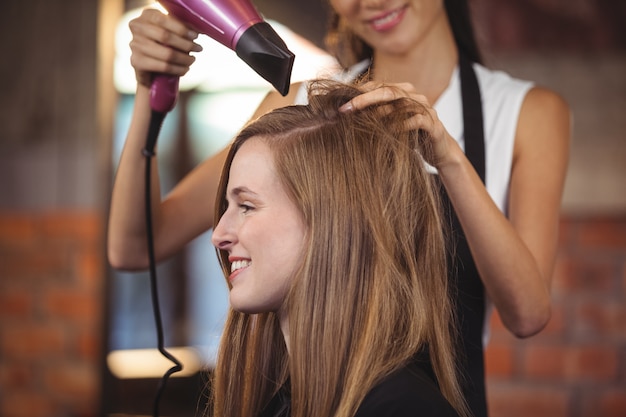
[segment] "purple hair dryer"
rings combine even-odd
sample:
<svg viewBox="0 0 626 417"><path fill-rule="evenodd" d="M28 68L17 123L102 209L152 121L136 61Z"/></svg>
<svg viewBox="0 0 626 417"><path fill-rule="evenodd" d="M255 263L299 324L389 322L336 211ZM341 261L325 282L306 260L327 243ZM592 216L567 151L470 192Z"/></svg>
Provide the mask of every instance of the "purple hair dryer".
<svg viewBox="0 0 626 417"><path fill-rule="evenodd" d="M170 14L187 23L196 31L207 35L231 49L256 72L275 87L283 95L288 94L294 55L268 23L264 21L249 0L158 0ZM178 93L178 77L158 74L154 78L151 89L151 106L153 110L164 113L169 111L174 107Z"/></svg>

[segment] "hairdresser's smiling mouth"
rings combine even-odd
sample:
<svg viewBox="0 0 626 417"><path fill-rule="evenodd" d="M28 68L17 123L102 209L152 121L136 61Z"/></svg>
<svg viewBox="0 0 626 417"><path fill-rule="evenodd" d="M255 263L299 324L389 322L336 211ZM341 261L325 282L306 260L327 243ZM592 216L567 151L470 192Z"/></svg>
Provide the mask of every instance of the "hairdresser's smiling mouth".
<svg viewBox="0 0 626 417"><path fill-rule="evenodd" d="M377 31L386 31L391 29L400 23L407 9L408 5L405 5L401 7L368 20L368 24L369 24L371 28Z"/></svg>

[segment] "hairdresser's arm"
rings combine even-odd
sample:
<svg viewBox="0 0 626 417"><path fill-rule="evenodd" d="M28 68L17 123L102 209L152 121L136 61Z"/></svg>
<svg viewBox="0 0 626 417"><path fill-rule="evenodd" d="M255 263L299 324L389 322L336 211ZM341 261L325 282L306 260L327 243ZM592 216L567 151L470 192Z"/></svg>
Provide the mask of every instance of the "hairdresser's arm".
<svg viewBox="0 0 626 417"><path fill-rule="evenodd" d="M551 314L550 288L556 253L560 205L569 152L570 122L569 109L562 99L550 91L536 88L529 92L523 104L517 128L509 200L509 220L502 214L488 194L480 179L461 149L439 121L433 109L428 106L430 116L416 118L421 126L430 132L434 139L438 157L435 163L464 230L477 267L489 296L493 301L506 327L518 337L528 337L540 331L547 323ZM388 90L379 92L373 91L352 102L354 109L374 102L389 100L398 96L398 92ZM427 105L426 98L416 95L411 86L403 85L406 94Z"/></svg>
<svg viewBox="0 0 626 417"><path fill-rule="evenodd" d="M506 219L492 201L473 168L458 146L449 152L449 157L438 165L439 172L462 225L479 272L489 295L493 301L505 326L518 337L529 337L544 328L551 316L551 281L556 255L560 207L569 152L570 116L568 107L562 99L550 91L536 88L529 92L522 107L516 133L508 208L510 218Z"/></svg>
<svg viewBox="0 0 626 417"><path fill-rule="evenodd" d="M146 140L150 119L149 90L153 73L163 73L180 76L187 72L194 59L189 53L201 49L193 41L197 35L177 20L152 9L147 9L129 25L133 35L131 43L131 61L136 73L137 87L132 118L116 174L112 195L108 227L108 254L111 265L116 268L125 269L138 269L147 267L148 263L146 240L144 201L145 181L145 158L142 153ZM158 258L162 258L174 252L184 239L188 239L201 227L199 223L206 224L210 214L201 216L186 212L177 207L161 207L160 188L156 161L154 157L152 163L151 184L152 206L155 237L155 250ZM192 217L194 222L181 222L177 228L174 220L180 216ZM190 206L190 211L208 209L207 202Z"/></svg>
<svg viewBox="0 0 626 417"><path fill-rule="evenodd" d="M131 61L135 70L138 83L132 119L114 182L108 226L108 240L107 245L109 261L114 268L129 270L145 269L148 265L144 206L145 176L145 157L141 154L145 143L150 119L149 90L152 74L156 72L178 75L185 74L195 59L188 52L200 50L193 40L197 34L191 31L173 17L148 9L130 24L133 35ZM155 256L157 260L162 260L172 255L195 237L212 227L216 191L227 150L225 149L198 166L177 185L165 199L161 201L159 180L156 160L152 160L151 189ZM292 103L299 86L294 84L289 95L284 98L274 91L268 95L253 115L253 119L274 108Z"/></svg>

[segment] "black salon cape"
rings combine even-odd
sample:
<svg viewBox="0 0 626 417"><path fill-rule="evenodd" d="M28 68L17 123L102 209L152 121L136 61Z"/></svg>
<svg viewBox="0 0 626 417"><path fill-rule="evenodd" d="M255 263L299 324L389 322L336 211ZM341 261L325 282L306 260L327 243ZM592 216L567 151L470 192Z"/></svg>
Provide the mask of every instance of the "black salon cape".
<svg viewBox="0 0 626 417"><path fill-rule="evenodd" d="M458 417L457 413L442 395L437 385L425 370L416 361L409 364L393 373L377 385L367 394L354 417ZM270 402L259 417L290 417L290 400L288 386L286 384Z"/></svg>
<svg viewBox="0 0 626 417"><path fill-rule="evenodd" d="M372 389L364 399L354 417L459 417L456 412L444 397L435 383L422 368L414 362L409 365L395 372Z"/></svg>

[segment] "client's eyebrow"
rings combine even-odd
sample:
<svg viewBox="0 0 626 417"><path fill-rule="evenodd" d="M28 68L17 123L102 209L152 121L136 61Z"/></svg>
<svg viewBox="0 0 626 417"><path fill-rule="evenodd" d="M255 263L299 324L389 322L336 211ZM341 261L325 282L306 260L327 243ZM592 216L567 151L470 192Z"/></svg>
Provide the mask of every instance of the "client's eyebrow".
<svg viewBox="0 0 626 417"><path fill-rule="evenodd" d="M249 194L252 196L257 196L257 194L250 190L248 187L244 186L234 187L230 192L230 194L235 197L239 196L242 194Z"/></svg>

